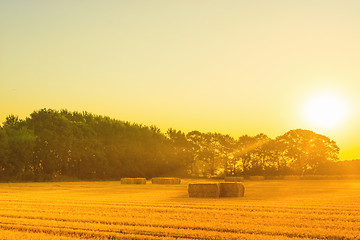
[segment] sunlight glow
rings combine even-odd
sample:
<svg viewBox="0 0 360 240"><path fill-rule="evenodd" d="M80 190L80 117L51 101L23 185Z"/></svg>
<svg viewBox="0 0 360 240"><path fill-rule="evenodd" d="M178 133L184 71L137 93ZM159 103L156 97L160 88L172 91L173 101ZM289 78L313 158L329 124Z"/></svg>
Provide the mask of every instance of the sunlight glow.
<svg viewBox="0 0 360 240"><path fill-rule="evenodd" d="M346 104L342 99L335 95L330 93L326 93L324 94L320 94L313 97L309 99L306 105L305 110L305 115L308 121L315 127L325 129L329 129L338 127L346 118L347 112L348 112L348 108Z"/></svg>

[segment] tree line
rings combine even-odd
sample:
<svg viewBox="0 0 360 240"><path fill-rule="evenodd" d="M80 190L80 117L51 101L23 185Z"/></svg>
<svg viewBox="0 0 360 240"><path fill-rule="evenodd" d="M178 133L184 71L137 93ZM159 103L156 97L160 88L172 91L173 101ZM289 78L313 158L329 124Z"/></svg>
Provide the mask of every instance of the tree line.
<svg viewBox="0 0 360 240"><path fill-rule="evenodd" d="M236 176L259 175L275 176L282 175L336 174L339 148L335 142L327 137L308 130L297 129L288 131L284 134L273 139L262 133L255 136L244 135L236 139L228 135L217 133L204 133L197 131L186 133L170 128L166 133L162 133L156 126L145 126L141 124L126 122L85 112L72 112L65 110L41 109L30 114L30 116L23 120L14 115L8 116L0 128L0 181L47 181L59 179L100 180L115 180L124 177L143 177L150 178L156 176L207 177L231 175Z"/></svg>

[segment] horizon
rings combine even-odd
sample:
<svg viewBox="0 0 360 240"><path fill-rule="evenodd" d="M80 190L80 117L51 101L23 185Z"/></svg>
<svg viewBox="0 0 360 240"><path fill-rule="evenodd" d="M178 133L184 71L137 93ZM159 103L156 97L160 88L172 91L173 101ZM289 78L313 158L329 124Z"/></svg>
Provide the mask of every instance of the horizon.
<svg viewBox="0 0 360 240"><path fill-rule="evenodd" d="M0 1L0 27L3 37L0 41L0 100L3 104L0 114L1 124L10 113L23 119L41 108L86 112L133 123L158 126L164 133L168 128L184 131L218 132L237 138L245 134L252 136L261 133L273 138L293 129L306 129L327 136L340 146L340 160L360 159L360 146L358 138L360 115L359 111L360 97L357 91L360 87L359 54L360 2L346 1L332 1L290 2L278 0L269 2L263 0L254 2L242 1L208 2L178 1L109 1L102 3L94 1L57 2L38 1Z"/></svg>

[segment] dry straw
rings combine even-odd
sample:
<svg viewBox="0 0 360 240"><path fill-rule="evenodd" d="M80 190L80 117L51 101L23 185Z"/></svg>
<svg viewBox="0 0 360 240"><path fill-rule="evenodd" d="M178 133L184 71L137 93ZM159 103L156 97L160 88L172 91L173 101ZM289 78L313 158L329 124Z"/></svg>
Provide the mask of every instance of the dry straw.
<svg viewBox="0 0 360 240"><path fill-rule="evenodd" d="M244 180L244 178L242 177L226 177L224 178L225 182L243 182Z"/></svg>
<svg viewBox="0 0 360 240"><path fill-rule="evenodd" d="M155 177L157 178L152 178L152 184L179 184L181 183L181 179L179 178L171 178L159 177Z"/></svg>
<svg viewBox="0 0 360 240"><path fill-rule="evenodd" d="M189 197L208 198L218 198L220 195L220 188L218 183L191 183L188 185L188 189Z"/></svg>
<svg viewBox="0 0 360 240"><path fill-rule="evenodd" d="M244 196L245 188L243 184L238 182L226 182L224 183L220 183L220 197L242 197Z"/></svg>
<svg viewBox="0 0 360 240"><path fill-rule="evenodd" d="M144 178L121 178L121 184L146 184L146 179Z"/></svg>

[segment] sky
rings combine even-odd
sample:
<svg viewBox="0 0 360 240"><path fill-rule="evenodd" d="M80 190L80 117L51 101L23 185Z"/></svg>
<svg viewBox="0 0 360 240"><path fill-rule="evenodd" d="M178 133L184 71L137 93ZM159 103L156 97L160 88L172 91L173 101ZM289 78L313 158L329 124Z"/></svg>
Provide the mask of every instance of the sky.
<svg viewBox="0 0 360 240"><path fill-rule="evenodd" d="M11 113L25 119L33 111L45 108L85 111L126 121L158 126L165 132L169 127L187 132L195 130L228 134L236 138L244 134L253 135L264 133L274 138L292 129L308 129L327 136L336 141L341 150L340 159L360 159L360 67L360 1L350 0L305 0L299 1L277 0L226 0L222 1L166 0L106 0L102 1L84 0L64 0L58 1L36 0L0 0L0 123Z"/></svg>

